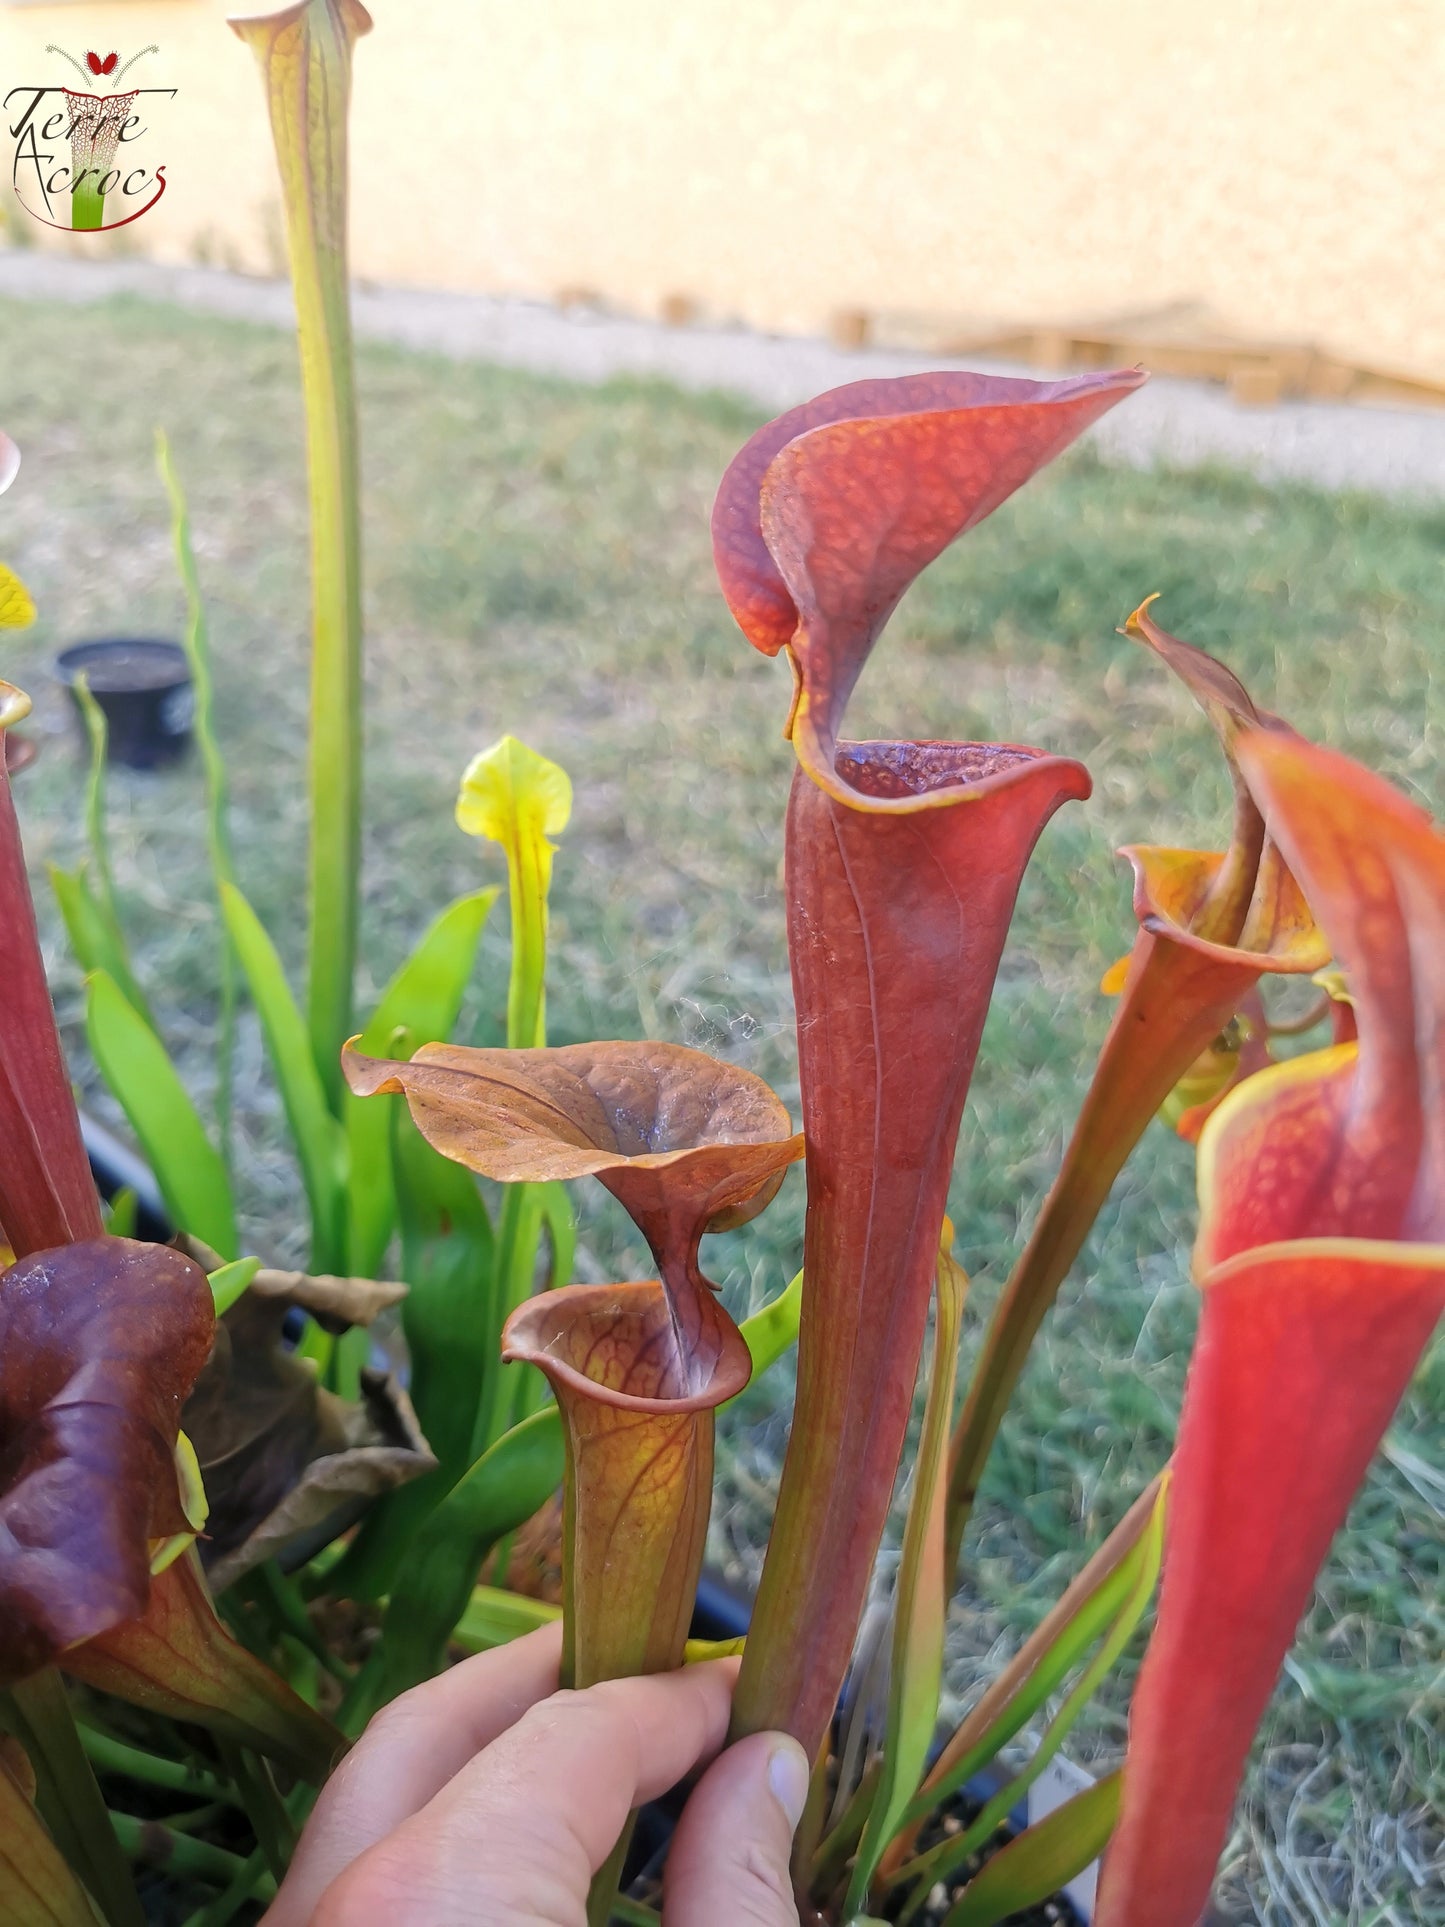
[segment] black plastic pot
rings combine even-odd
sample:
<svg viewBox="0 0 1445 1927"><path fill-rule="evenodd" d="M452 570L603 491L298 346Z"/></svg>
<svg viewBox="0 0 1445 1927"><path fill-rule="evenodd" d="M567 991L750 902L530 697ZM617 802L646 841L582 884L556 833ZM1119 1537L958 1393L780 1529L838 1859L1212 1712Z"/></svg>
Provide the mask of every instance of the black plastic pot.
<svg viewBox="0 0 1445 1927"><path fill-rule="evenodd" d="M174 642L142 637L93 640L72 645L55 658L58 677L71 691L84 740L84 722L74 687L81 672L107 721L109 760L140 769L157 769L178 760L190 744L195 700L185 652Z"/></svg>
<svg viewBox="0 0 1445 1927"><path fill-rule="evenodd" d="M82 1111L80 1117L82 1138L97 1189L108 1204L123 1190L131 1190L137 1199L136 1235L144 1241L168 1243L173 1230L165 1210L158 1185L148 1165L94 1118Z"/></svg>

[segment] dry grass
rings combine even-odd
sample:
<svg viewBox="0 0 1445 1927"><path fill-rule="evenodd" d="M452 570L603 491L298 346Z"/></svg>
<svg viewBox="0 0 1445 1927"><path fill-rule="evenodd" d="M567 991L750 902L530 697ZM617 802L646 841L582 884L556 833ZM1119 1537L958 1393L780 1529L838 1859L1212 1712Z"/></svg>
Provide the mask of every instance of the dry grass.
<svg viewBox="0 0 1445 1927"><path fill-rule="evenodd" d="M715 591L704 531L712 487L754 417L742 406L631 382L594 390L372 348L363 353L370 711L365 982L381 982L429 912L495 868L450 822L456 776L472 751L510 727L572 770L579 802L557 869L550 1018L555 1039L658 1033L731 1054L770 1078L797 1109L777 862L790 754L778 737L787 677L740 642ZM1094 986L1131 931L1127 886L1110 850L1130 839L1210 843L1225 825L1223 780L1204 724L1112 627L1146 590L1161 589L1170 626L1222 652L1269 705L1441 805L1442 513L1259 486L1234 476L1112 473L1077 453L929 572L900 613L849 718L855 733L982 735L1070 750L1094 769L1096 800L1055 821L1026 885L969 1108L953 1208L974 1286L970 1347L1049 1178L1107 1014ZM0 416L27 456L0 520L0 552L28 578L44 613L0 669L36 692L47 750L20 792L60 1001L88 1101L105 1111L75 1028L77 977L61 953L42 866L76 858L81 810L62 708L44 669L52 649L81 635L176 631L180 611L149 435L163 422L188 483L212 616L242 879L294 966L301 937L306 596L299 414L290 342L269 332L119 302L88 310L0 305L6 353ZM1340 1539L1259 1748L1226 1890L1266 1923L1445 1922L1441 1773L1445 1354L1435 1348ZM1191 1156L1157 1129L1135 1157L1044 1337L993 1465L952 1636L957 1693L1027 1626L1167 1453L1195 1311L1184 1259L1192 1229ZM216 950L198 824L198 772L115 780L114 833L122 900L176 1049L198 1089L210 1076ZM784 1433L782 1375L749 1393L727 1431L716 1547L740 1575L755 1571ZM269 1255L296 1255L297 1193L253 1029L244 1030L240 1083L247 1227ZM771 1214L712 1253L734 1306L772 1292L795 1261L801 1206L796 1175ZM598 1275L633 1274L642 1257L616 1213L584 1195L586 1264ZM502 929L490 933L466 1025L479 1041L500 1036L505 992ZM1095 1712L1082 1747L1105 1754L1122 1739L1122 1685Z"/></svg>

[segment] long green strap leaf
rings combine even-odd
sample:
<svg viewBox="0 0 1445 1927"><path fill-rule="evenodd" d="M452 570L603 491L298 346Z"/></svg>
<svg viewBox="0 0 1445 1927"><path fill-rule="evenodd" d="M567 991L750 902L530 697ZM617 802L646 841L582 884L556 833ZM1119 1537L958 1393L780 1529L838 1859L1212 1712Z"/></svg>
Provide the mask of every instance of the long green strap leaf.
<svg viewBox="0 0 1445 1927"><path fill-rule="evenodd" d="M245 1257L225 1264L209 1274L208 1279L212 1292L216 1318L221 1318L242 1296L261 1267L261 1260L256 1257Z"/></svg>
<svg viewBox="0 0 1445 1927"><path fill-rule="evenodd" d="M86 1024L91 1050L109 1088L120 1103L154 1173L169 1212L176 1225L208 1243L222 1258L234 1258L239 1248L230 1178L160 1040L107 972L98 969L87 978Z"/></svg>
<svg viewBox="0 0 1445 1927"><path fill-rule="evenodd" d="M311 1052L307 1034L271 939L247 900L233 884L222 884L221 897L226 923L261 1023L300 1166L312 1218L312 1268L320 1272L337 1273L344 1267L345 1137L330 1108Z"/></svg>
<svg viewBox="0 0 1445 1927"><path fill-rule="evenodd" d="M973 1823L960 1834L948 1839L903 1867L895 1878L917 1882L899 1918L902 1927L915 1918L933 1884L955 1872L1001 1825L1051 1761L1132 1636L1152 1596L1162 1560L1164 1515L1168 1486L1162 1487L1149 1526L1139 1544L1141 1556L1129 1591L1100 1648L1065 1699L1024 1770L989 1800Z"/></svg>
<svg viewBox="0 0 1445 1927"><path fill-rule="evenodd" d="M552 1253L544 1288L550 1291L557 1285L568 1285L572 1279L572 1265L576 1259L576 1219L572 1214L572 1199L566 1195L566 1185L552 1178L548 1183L523 1187L536 1215L539 1233L544 1230ZM511 1375L511 1401L509 1425L540 1411L550 1396L544 1376L530 1365ZM535 1254L538 1234L531 1243Z"/></svg>
<svg viewBox="0 0 1445 1927"><path fill-rule="evenodd" d="M562 1606L494 1587L479 1585L473 1589L466 1608L454 1631L454 1640L471 1652L479 1652L508 1642L561 1619Z"/></svg>
<svg viewBox="0 0 1445 1927"><path fill-rule="evenodd" d="M108 748L108 726L104 713L90 689L87 676L83 671L75 677L74 692L82 713L90 752L85 797L85 816L87 840L96 875L96 895L104 913L118 934L120 927L116 910L113 871L110 857L105 796L105 782Z"/></svg>
<svg viewBox="0 0 1445 1927"><path fill-rule="evenodd" d="M353 42L373 24L359 0L309 0L309 4L230 23L257 56L266 93L280 178L298 333L310 490L313 627L311 691L308 1029L314 1067L337 1115L343 1088L337 1053L350 1032L358 919L362 772L362 647L358 440L347 259L348 120Z"/></svg>
<svg viewBox="0 0 1445 1927"><path fill-rule="evenodd" d="M478 1460L440 1504L415 1536L390 1601L380 1647L379 1705L440 1670L446 1642L465 1610L483 1560L495 1544L536 1512L563 1481L565 1450L559 1413L551 1406L508 1432ZM355 1709L368 1716L372 1707Z"/></svg>
<svg viewBox="0 0 1445 1927"><path fill-rule="evenodd" d="M213 883L218 902L223 885L235 881L227 817L228 783L224 759L216 735L208 624L192 540L188 506L163 429L155 432L156 463L171 506L173 546L188 608L184 644L194 692L194 732L200 749L207 796L206 838ZM222 1155L229 1163L229 1151L237 993L236 961L223 916L219 932L219 975L220 997L217 1046L217 1121Z"/></svg>
<svg viewBox="0 0 1445 1927"><path fill-rule="evenodd" d="M394 1054L397 1032L406 1032L410 1049L419 1043L447 1039L455 1025L486 919L499 893L494 887L458 898L437 917L388 984L359 1040L362 1053L381 1056ZM396 1098L358 1099L348 1091L343 1109L350 1154L348 1186L348 1269L352 1275L374 1277L381 1266L396 1220L389 1125Z"/></svg>
<svg viewBox="0 0 1445 1927"><path fill-rule="evenodd" d="M12 1927L96 1927L96 1914L79 1881L57 1847L24 1789L0 1758L0 1918Z"/></svg>
<svg viewBox="0 0 1445 1927"><path fill-rule="evenodd" d="M81 710L90 750L85 797L85 822L94 886L82 879L88 910L87 922L93 924L101 946L100 963L110 970L132 1003L153 1030L158 1027L134 972L128 944L118 912L107 824L106 781L108 749L108 724L104 713L91 691L84 672L75 678L74 693Z"/></svg>
<svg viewBox="0 0 1445 1927"><path fill-rule="evenodd" d="M1147 1554L1141 1544L1156 1510L1163 1476L1148 1487L958 1727L904 1816L904 1827L915 1830L924 1819L994 1758L1056 1693L1064 1680L1111 1624L1134 1587Z"/></svg>
<svg viewBox="0 0 1445 1927"><path fill-rule="evenodd" d="M742 1323L740 1328L749 1348L752 1360L752 1381L756 1379L797 1340L802 1305L804 1274L800 1268L783 1292Z"/></svg>
<svg viewBox="0 0 1445 1927"><path fill-rule="evenodd" d="M1084 1605L994 1720L950 1768L946 1776L920 1792L905 1811L905 1825L924 1819L996 1758L1002 1749L1024 1728L1116 1618L1138 1575L1140 1554L1135 1550Z"/></svg>
<svg viewBox="0 0 1445 1927"><path fill-rule="evenodd" d="M88 973L102 968L112 977L140 1016L154 1030L155 1026L146 1001L132 972L124 942L117 939L115 930L82 869L70 873L52 865L49 872L52 886L72 950L83 971Z"/></svg>
<svg viewBox="0 0 1445 1927"><path fill-rule="evenodd" d="M990 1927L1050 1898L1102 1854L1118 1817L1122 1777L1117 1771L1079 1793L1016 1838L992 1857L969 1885L963 1897L947 1915L943 1927Z"/></svg>
<svg viewBox="0 0 1445 1927"><path fill-rule="evenodd" d="M438 1463L435 1470L384 1495L369 1511L335 1575L336 1590L356 1599L376 1599L391 1591L412 1535L472 1463L472 1421L482 1381L502 1375L498 1334L483 1314L495 1258L492 1228L473 1174L434 1151L416 1128L404 1104L392 1109L393 1153L402 1254L401 1275L411 1288L400 1312L412 1363L411 1399Z"/></svg>
<svg viewBox="0 0 1445 1927"><path fill-rule="evenodd" d="M936 1311L931 1374L898 1573L887 1718L879 1781L855 1859L844 1910L848 1916L864 1908L877 1865L924 1773L938 1717L948 1590L944 1570L948 1451L958 1362L958 1341L968 1280L948 1249L939 1248L936 1276Z"/></svg>
<svg viewBox="0 0 1445 1927"><path fill-rule="evenodd" d="M144 1917L126 1859L74 1721L64 1683L54 1667L48 1667L11 1686L0 1698L0 1725L12 1732L26 1750L36 1777L36 1807L59 1848L86 1885L111 1927L144 1927Z"/></svg>

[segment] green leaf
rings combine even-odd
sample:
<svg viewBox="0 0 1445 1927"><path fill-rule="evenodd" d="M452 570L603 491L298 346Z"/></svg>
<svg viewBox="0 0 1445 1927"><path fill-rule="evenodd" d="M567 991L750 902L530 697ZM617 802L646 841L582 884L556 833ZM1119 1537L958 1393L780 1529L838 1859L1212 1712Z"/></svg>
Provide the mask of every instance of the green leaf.
<svg viewBox="0 0 1445 1927"><path fill-rule="evenodd" d="M543 1228L547 1235L550 1247L549 1267L544 1290L571 1284L577 1244L576 1222L567 1188L562 1182L554 1180L537 1186Z"/></svg>
<svg viewBox="0 0 1445 1927"><path fill-rule="evenodd" d="M335 1576L336 1589L350 1598L378 1599L390 1590L411 1537L472 1461L472 1422L483 1380L501 1375L500 1338L483 1313L489 1300L495 1253L491 1223L473 1175L433 1150L414 1125L405 1106L389 1105L401 1245L401 1276L411 1288L400 1310L412 1366L409 1391L423 1431L438 1461L437 1469L386 1494L371 1507Z"/></svg>
<svg viewBox="0 0 1445 1927"><path fill-rule="evenodd" d="M474 1653L504 1644L561 1618L562 1610L560 1606L490 1586L477 1586L473 1591L466 1608L453 1633L454 1641Z"/></svg>
<svg viewBox="0 0 1445 1927"><path fill-rule="evenodd" d="M122 1186L105 1205L103 1211L105 1235L135 1239L139 1204L137 1193L130 1187Z"/></svg>
<svg viewBox="0 0 1445 1927"><path fill-rule="evenodd" d="M298 1159L312 1217L312 1270L334 1273L344 1271L345 1137L330 1109L303 1024L272 941L244 896L233 884L222 885L221 898L226 922L261 1023Z"/></svg>
<svg viewBox="0 0 1445 1927"><path fill-rule="evenodd" d="M1159 1502L1161 1480L1146 1490L951 1736L922 1791L908 1806L904 1824L914 1829L947 1798L989 1763L1056 1693L1081 1659L1110 1626L1133 1591L1149 1554L1143 1542Z"/></svg>
<svg viewBox="0 0 1445 1927"><path fill-rule="evenodd" d="M206 837L214 888L219 902L222 886L234 880L227 819L227 772L214 727L214 700L207 619L191 537L188 507L164 431L156 429L155 442L158 469L171 506L173 544L187 604L184 646L191 675L195 701L194 730L201 756L207 794ZM217 1119L223 1157L227 1155L230 1125L237 994L236 963L233 947L223 917L219 929L219 968L220 1002L217 1045Z"/></svg>
<svg viewBox="0 0 1445 1927"><path fill-rule="evenodd" d="M740 1327L752 1357L754 1382L797 1340L802 1303L804 1274L800 1269L784 1291L749 1318Z"/></svg>
<svg viewBox="0 0 1445 1927"><path fill-rule="evenodd" d="M368 1055L392 1056L398 1032L405 1032L409 1049L420 1043L447 1039L456 1023L465 989L473 970L482 929L499 892L495 887L458 898L439 915L386 987L372 1017L361 1034L359 1048ZM349 1238L348 1270L354 1275L374 1277L382 1264L396 1217L389 1126L395 1098L359 1099L347 1092L343 1111L350 1152L348 1188Z"/></svg>
<svg viewBox="0 0 1445 1927"><path fill-rule="evenodd" d="M550 1249L548 1272L542 1290L571 1283L576 1246L576 1225L566 1185L555 1180L524 1187L531 1210L530 1250L519 1267L518 1288L526 1296L535 1276L541 1235L545 1233ZM525 1369L509 1375L511 1399L509 1423L514 1423L542 1408L550 1397L544 1375L533 1369Z"/></svg>
<svg viewBox="0 0 1445 1927"><path fill-rule="evenodd" d="M611 1904L611 1921L615 1927L658 1927L661 1917L655 1909L629 1899L625 1896L618 1895L613 1898Z"/></svg>
<svg viewBox="0 0 1445 1927"><path fill-rule="evenodd" d="M945 1529L949 1440L957 1372L959 1333L968 1280L948 1248L940 1246L936 1275L936 1311L931 1374L898 1573L888 1707L879 1782L854 1862L844 1911L851 1914L864 1909L879 1861L925 1771L938 1717L948 1591L945 1570ZM945 1221L946 1246L952 1247L952 1227Z"/></svg>
<svg viewBox="0 0 1445 1927"><path fill-rule="evenodd" d="M105 971L99 969L87 978L86 1024L91 1050L106 1082L121 1105L158 1182L168 1210L176 1225L204 1241L223 1257L233 1257L239 1247L230 1179L160 1040Z"/></svg>
<svg viewBox="0 0 1445 1927"><path fill-rule="evenodd" d="M943 1927L991 1927L1017 1913L1050 1898L1102 1854L1118 1817L1122 1775L1117 1771L1079 1793L1009 1843L987 1862L946 1918Z"/></svg>
<svg viewBox="0 0 1445 1927"><path fill-rule="evenodd" d="M218 1319L239 1300L261 1267L261 1260L257 1257L245 1257L225 1264L209 1274L208 1281L211 1287L215 1306L215 1314Z"/></svg>
<svg viewBox="0 0 1445 1927"><path fill-rule="evenodd" d="M85 816L88 842L97 877L97 896L105 914L119 939L120 927L115 905L113 875L109 851L105 795L108 731L105 715L90 690L87 676L82 672L76 676L73 688L82 713L90 749L90 758L86 788Z"/></svg>
<svg viewBox="0 0 1445 1927"><path fill-rule="evenodd" d="M0 1917L15 1927L96 1927L96 1912L17 1778L0 1757Z"/></svg>
<svg viewBox="0 0 1445 1927"><path fill-rule="evenodd" d="M501 1333L511 1312L532 1295L541 1227L541 1208L535 1184L515 1183L504 1185L496 1237L496 1250L482 1318L494 1352L499 1349ZM474 1460L484 1454L515 1422L517 1404L527 1396L524 1381L535 1374L526 1369L504 1376L492 1371L481 1381L469 1451Z"/></svg>
<svg viewBox="0 0 1445 1927"><path fill-rule="evenodd" d="M339 1108L342 1089L338 1051L349 1034L358 919L362 751L362 637L357 415L347 265L348 122L353 45L373 24L359 0L313 0L271 14L231 21L234 31L253 48L265 87L280 179L300 353L310 499L313 633L311 686L308 1030L314 1065L330 1103Z"/></svg>
<svg viewBox="0 0 1445 1927"><path fill-rule="evenodd" d="M67 911L63 884L56 887L76 953L84 968L107 968L151 1029L159 1029L134 973L127 942L117 908L106 820L106 783L108 728L105 716L91 692L84 672L75 678L74 693L81 710L90 748L85 805L86 830L95 882L94 888L83 874L76 871L70 896L75 915L74 925ZM94 954L94 962L87 962L76 937Z"/></svg>
<svg viewBox="0 0 1445 1927"><path fill-rule="evenodd" d="M85 1754L71 1711L65 1685L55 1667L46 1667L0 1694L0 1727L13 1733L26 1751L35 1774L37 1810L58 1847L97 1900L110 1927L144 1927L144 1913L93 1770Z"/></svg>
<svg viewBox="0 0 1445 1927"><path fill-rule="evenodd" d="M437 1507L413 1540L389 1603L379 1649L382 1702L440 1671L447 1641L466 1608L483 1561L494 1545L536 1512L562 1483L565 1452L559 1412L551 1406L513 1428L482 1455Z"/></svg>
<svg viewBox="0 0 1445 1927"><path fill-rule="evenodd" d="M1166 1485L1162 1485L1148 1525L1130 1561L1134 1568L1132 1583L1097 1653L1069 1692L1024 1770L992 1797L969 1827L904 1866L895 1878L917 1883L901 1918L910 1920L934 1882L947 1878L996 1832L1052 1759L1130 1639L1155 1589L1162 1557Z"/></svg>
<svg viewBox="0 0 1445 1927"><path fill-rule="evenodd" d="M74 955L85 973L102 968L111 976L149 1027L155 1029L154 1019L132 971L127 949L82 871L66 872L52 865L49 870L52 886Z"/></svg>

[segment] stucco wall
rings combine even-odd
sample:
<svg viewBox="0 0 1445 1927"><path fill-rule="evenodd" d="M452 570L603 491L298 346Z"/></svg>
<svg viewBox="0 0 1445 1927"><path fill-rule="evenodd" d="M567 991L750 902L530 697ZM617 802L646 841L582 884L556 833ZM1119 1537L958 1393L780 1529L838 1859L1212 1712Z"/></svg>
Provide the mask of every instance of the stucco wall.
<svg viewBox="0 0 1445 1927"><path fill-rule="evenodd" d="M1052 323L1195 299L1250 336L1308 339L1361 361L1445 377L1445 13L1435 0L840 0L373 0L377 31L357 49L352 247L357 274L379 281L541 294L582 287L643 313L675 294L767 328L816 329L840 307ZM162 206L127 234L155 255L274 265L276 219L261 101L249 54L225 29L218 0L113 0L107 5L7 5L0 0L0 79L67 76L43 43L127 53L151 39L163 49L134 75L180 88L165 118L169 189Z"/></svg>

